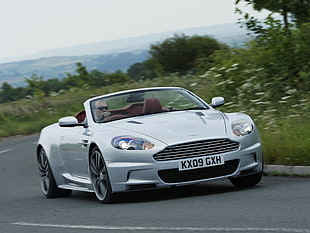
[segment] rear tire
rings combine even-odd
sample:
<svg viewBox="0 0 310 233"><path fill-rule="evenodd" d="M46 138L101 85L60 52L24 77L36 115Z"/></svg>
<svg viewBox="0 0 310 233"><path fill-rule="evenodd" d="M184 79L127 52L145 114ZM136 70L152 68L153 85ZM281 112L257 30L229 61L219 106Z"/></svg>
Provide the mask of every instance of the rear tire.
<svg viewBox="0 0 310 233"><path fill-rule="evenodd" d="M111 203L112 201L112 190L107 169L106 164L100 150L96 147L92 149L89 161L89 168L91 180L97 199L102 203Z"/></svg>
<svg viewBox="0 0 310 233"><path fill-rule="evenodd" d="M261 172L256 174L240 177L234 178L230 178L230 182L236 187L240 188L245 187L249 187L254 186L260 182L262 178L263 173Z"/></svg>
<svg viewBox="0 0 310 233"><path fill-rule="evenodd" d="M63 197L70 196L72 192L71 190L62 189L57 187L49 162L45 151L43 148L41 148L37 157L38 164L39 170L41 189L44 195L48 198Z"/></svg>

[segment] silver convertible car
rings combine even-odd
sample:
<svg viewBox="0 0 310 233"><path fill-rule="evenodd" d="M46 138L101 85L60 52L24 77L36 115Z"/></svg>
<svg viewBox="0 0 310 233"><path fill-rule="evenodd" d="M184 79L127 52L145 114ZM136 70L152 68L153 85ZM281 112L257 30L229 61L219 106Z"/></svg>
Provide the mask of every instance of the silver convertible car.
<svg viewBox="0 0 310 233"><path fill-rule="evenodd" d="M124 91L100 96L85 101L83 110L75 115L61 118L59 122L48 126L42 129L37 146L36 153L43 194L48 198L64 196L69 196L73 190L94 192L101 203L108 203L112 201L115 193L119 192L150 189L191 184L213 180L228 178L234 186L239 187L253 186L261 181L263 170L263 162L260 137L257 129L251 118L243 113L223 113L214 109L224 104L224 97L214 97L211 104L207 104L200 98L186 89L175 87L158 87Z"/></svg>

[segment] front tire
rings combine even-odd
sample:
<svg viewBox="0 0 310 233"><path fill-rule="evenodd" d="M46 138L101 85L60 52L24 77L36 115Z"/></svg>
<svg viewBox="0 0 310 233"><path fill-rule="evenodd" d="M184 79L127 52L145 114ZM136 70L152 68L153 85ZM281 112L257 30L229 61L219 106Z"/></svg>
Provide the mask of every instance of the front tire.
<svg viewBox="0 0 310 233"><path fill-rule="evenodd" d="M37 158L39 170L41 189L44 195L48 198L63 197L70 196L72 192L71 190L61 189L57 187L54 177L45 151L42 147L40 150Z"/></svg>
<svg viewBox="0 0 310 233"><path fill-rule="evenodd" d="M260 182L262 178L263 173L261 172L256 174L240 177L234 178L230 178L230 182L236 187L240 188L245 187L249 187L254 186Z"/></svg>
<svg viewBox="0 0 310 233"><path fill-rule="evenodd" d="M89 162L90 172L91 181L97 198L101 203L108 203L112 202L112 190L106 165L106 164L100 151L97 147L96 147L92 149Z"/></svg>

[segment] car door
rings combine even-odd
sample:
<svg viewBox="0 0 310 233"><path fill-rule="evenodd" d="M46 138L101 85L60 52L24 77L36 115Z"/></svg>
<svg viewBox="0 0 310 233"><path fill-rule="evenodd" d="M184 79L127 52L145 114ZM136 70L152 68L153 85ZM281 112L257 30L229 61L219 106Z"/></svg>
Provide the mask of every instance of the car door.
<svg viewBox="0 0 310 233"><path fill-rule="evenodd" d="M60 137L60 144L59 149L63 167L71 176L84 177L88 177L88 147L89 139L91 135L90 131L86 128L82 126L76 126L74 127L62 127Z"/></svg>

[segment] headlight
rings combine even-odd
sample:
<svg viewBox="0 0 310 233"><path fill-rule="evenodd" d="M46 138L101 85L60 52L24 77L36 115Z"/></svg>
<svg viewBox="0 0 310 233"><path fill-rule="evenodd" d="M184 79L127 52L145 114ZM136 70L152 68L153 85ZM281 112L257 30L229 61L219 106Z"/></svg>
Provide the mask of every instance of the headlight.
<svg viewBox="0 0 310 233"><path fill-rule="evenodd" d="M117 136L119 137L114 137L112 140L112 144L115 148L123 150L146 150L151 149L155 146L152 143L146 140L139 138L128 136Z"/></svg>
<svg viewBox="0 0 310 233"><path fill-rule="evenodd" d="M234 134L238 136L242 136L250 134L253 130L253 126L251 122L248 120L237 120L232 123L232 129Z"/></svg>

